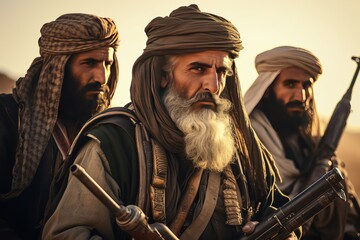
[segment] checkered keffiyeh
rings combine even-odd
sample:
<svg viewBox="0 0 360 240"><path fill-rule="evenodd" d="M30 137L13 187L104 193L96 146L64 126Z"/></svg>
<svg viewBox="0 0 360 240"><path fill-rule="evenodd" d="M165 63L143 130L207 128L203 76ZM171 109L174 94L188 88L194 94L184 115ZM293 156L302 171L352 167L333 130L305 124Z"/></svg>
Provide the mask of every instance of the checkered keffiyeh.
<svg viewBox="0 0 360 240"><path fill-rule="evenodd" d="M18 141L15 164L13 170L13 175L12 188L10 192L0 197L4 198L10 198L19 195L25 187L29 185L35 174L41 158L51 136L57 117L65 66L66 62L72 54L91 50L107 46L113 47L116 51L119 44L119 35L115 24L113 20L109 18L104 18L87 14L75 14L64 14L54 21L44 24L41 30L41 36L39 40L40 53L40 57L36 57L24 77L19 79L14 90L14 96L19 105L19 118ZM117 72L114 73L117 81Z"/></svg>

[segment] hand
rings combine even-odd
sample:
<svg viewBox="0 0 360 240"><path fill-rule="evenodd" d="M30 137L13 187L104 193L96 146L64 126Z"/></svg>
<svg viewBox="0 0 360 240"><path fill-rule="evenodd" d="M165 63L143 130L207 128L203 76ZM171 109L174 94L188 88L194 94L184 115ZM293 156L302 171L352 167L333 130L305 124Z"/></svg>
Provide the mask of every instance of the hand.
<svg viewBox="0 0 360 240"><path fill-rule="evenodd" d="M254 232L256 225L260 222L256 221L250 221L246 223L242 228L243 233L246 235L249 235Z"/></svg>
<svg viewBox="0 0 360 240"><path fill-rule="evenodd" d="M293 232L291 233L290 234L286 239L287 240L297 240L298 239L295 233Z"/></svg>
<svg viewBox="0 0 360 240"><path fill-rule="evenodd" d="M242 227L242 231L243 231L245 235L249 235L254 232L256 225L260 222L255 221L251 221L247 223ZM288 240L296 240L298 239L295 233L293 232L285 239Z"/></svg>

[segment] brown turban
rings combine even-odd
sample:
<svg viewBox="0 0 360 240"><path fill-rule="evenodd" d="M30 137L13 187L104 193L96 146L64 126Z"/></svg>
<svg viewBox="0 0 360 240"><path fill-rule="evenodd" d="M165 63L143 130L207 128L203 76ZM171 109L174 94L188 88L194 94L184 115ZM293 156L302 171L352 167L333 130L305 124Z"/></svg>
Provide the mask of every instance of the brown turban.
<svg viewBox="0 0 360 240"><path fill-rule="evenodd" d="M133 76L131 86L131 98L139 118L144 124L158 139L168 150L177 151L182 151L182 134L177 129L164 108L160 96L160 80L163 75L164 55L173 55L211 50L226 51L233 58L237 57L242 47L239 32L233 24L220 16L200 11L197 5L191 5L187 7L183 6L175 10L167 17L157 17L150 22L145 29L148 38L146 47L143 53L136 61L133 68Z"/></svg>
<svg viewBox="0 0 360 240"><path fill-rule="evenodd" d="M309 73L311 77L316 81L318 77L322 72L322 68L321 64L319 60L314 54L307 50L302 48L289 46L280 46L264 52L256 56L255 63L256 68L259 75L257 78L244 95L244 99L247 112L249 115L261 99L266 90L271 84L275 79L282 69L290 67L297 67L302 69Z"/></svg>
<svg viewBox="0 0 360 240"><path fill-rule="evenodd" d="M103 18L87 14L64 14L54 21L44 24L41 30L41 36L38 42L40 49L40 57L35 58L25 77L19 79L14 90L14 96L19 105L20 111L19 117L18 142L16 153L16 159L13 171L13 179L11 191L1 197L10 197L17 196L25 187L29 185L36 171L47 144L51 136L57 117L65 66L66 62L72 54L96 49L107 46L112 47L116 50L119 44L119 35L114 21L109 18ZM115 63L109 80L111 92L110 96L112 96L117 82L117 77L118 73L116 57L114 57Z"/></svg>

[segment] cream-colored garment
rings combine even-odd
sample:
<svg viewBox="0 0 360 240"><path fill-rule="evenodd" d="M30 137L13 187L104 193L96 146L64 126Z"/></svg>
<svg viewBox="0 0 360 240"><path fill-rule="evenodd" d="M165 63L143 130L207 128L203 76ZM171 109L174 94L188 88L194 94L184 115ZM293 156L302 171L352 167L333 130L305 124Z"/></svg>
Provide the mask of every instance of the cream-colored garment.
<svg viewBox="0 0 360 240"><path fill-rule="evenodd" d="M285 157L284 147L283 146L278 135L272 127L269 121L265 115L260 111L255 109L250 115L251 123L255 131L259 138L272 155L274 159L283 182L277 182L278 186L282 191L286 192L290 191L289 197L292 198L298 193L298 189L302 187L302 178L300 178L300 173L294 164L292 160Z"/></svg>
<svg viewBox="0 0 360 240"><path fill-rule="evenodd" d="M252 85L245 94L244 97L244 101L246 110L249 115L250 115L263 96L268 87L270 86L280 72L280 70L276 70L278 71L270 72L265 72L259 75L255 82Z"/></svg>
<svg viewBox="0 0 360 240"><path fill-rule="evenodd" d="M75 240L92 239L90 240L105 239L111 240L115 239L114 233L117 226L110 220L115 218L103 203L101 203L77 178L70 174L69 177L67 188L55 211L46 223L42 235L42 239L62 240L69 239ZM116 182L111 176L109 164L97 140L90 140L80 152L74 163L81 165L94 180L114 199L119 199L120 190ZM102 237L91 235L92 227L96 229ZM88 217L90 216L97 216L95 217Z"/></svg>

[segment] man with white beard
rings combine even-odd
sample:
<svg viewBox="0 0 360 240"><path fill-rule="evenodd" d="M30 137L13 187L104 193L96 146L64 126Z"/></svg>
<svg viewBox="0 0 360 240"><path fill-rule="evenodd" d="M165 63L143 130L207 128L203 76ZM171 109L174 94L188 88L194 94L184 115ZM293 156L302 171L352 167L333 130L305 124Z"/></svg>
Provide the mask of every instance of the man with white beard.
<svg viewBox="0 0 360 240"><path fill-rule="evenodd" d="M74 155L74 162L82 166L106 192L118 202L124 205L138 205L149 218L149 223L164 223L179 239L236 239L253 232L257 222L263 220L271 210L284 204L289 199L280 192L275 184L277 170L270 155L256 137L245 112L234 60L242 48L239 33L233 24L220 16L200 11L196 4L176 9L167 17L158 17L152 20L145 29L148 36L147 45L143 53L134 64L131 87L131 102L128 106L134 117L121 115L125 110L121 108L106 110L98 116L112 115L105 123L99 123L85 132L78 151ZM109 210L78 181L74 176L70 176L66 188L56 209L45 225L43 239L92 239L98 237L102 239L131 239L130 234L117 226L115 214ZM293 232L288 239L298 239Z"/></svg>
<svg viewBox="0 0 360 240"><path fill-rule="evenodd" d="M164 95L164 103L171 117L179 129L185 134L184 138L185 144L185 151L187 156L193 163L195 167L204 168L211 170L221 172L230 163L235 152L234 140L231 134L229 110L230 110L231 104L228 100L219 98L216 94L212 94L208 92L198 92L192 99L187 100L178 95L171 85ZM196 111L192 111L191 107L194 103L205 100L213 101L217 109L209 108L203 108Z"/></svg>

